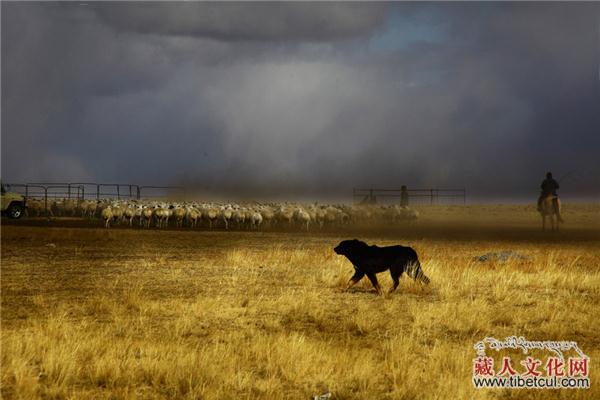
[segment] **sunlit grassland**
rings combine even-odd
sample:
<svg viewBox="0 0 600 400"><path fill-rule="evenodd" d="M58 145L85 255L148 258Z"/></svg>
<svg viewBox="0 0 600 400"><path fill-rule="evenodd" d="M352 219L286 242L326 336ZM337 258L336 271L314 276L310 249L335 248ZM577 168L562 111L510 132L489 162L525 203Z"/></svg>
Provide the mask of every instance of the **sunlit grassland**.
<svg viewBox="0 0 600 400"><path fill-rule="evenodd" d="M404 276L396 294L377 297L367 279L347 294L341 291L353 272L349 261L334 254L331 248L346 236L329 234L171 232L116 230L2 227L2 335L1 377L3 398L108 398L305 399L329 391L335 399L574 398L598 398L600 343L598 313L600 302L600 246L598 241L514 241L415 239L370 236L364 240L381 245L400 243L414 247L432 284L424 288ZM473 344L487 336L502 338L515 334L533 340L574 340L591 359L591 390L475 390L471 384ZM482 263L473 259L479 254L507 249L520 253L529 259ZM392 284L387 274L379 274L384 289Z"/></svg>

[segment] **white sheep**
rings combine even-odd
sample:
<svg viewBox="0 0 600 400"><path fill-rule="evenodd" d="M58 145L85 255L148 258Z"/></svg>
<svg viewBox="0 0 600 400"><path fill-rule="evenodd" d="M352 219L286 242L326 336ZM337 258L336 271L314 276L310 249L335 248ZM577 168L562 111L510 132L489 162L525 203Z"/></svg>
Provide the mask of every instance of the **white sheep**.
<svg viewBox="0 0 600 400"><path fill-rule="evenodd" d="M294 210L290 208L287 208L281 205L276 214L276 216L277 220L283 222L287 222L288 226L289 227L293 226L292 225Z"/></svg>
<svg viewBox="0 0 600 400"><path fill-rule="evenodd" d="M241 228L245 220L245 213L242 209L237 209L233 211L232 215L232 219L236 224L238 228Z"/></svg>
<svg viewBox="0 0 600 400"><path fill-rule="evenodd" d="M124 208L121 207L118 203L114 203L111 207L112 212L114 221L119 223L120 224L123 218L124 212Z"/></svg>
<svg viewBox="0 0 600 400"><path fill-rule="evenodd" d="M186 209L182 207L178 206L177 207L169 211L172 211L173 217L174 217L176 221L176 225L179 229L183 227L183 221L187 213Z"/></svg>
<svg viewBox="0 0 600 400"><path fill-rule="evenodd" d="M260 213L261 215L265 225L269 227L270 227L274 220L275 214L272 208L268 207L261 208Z"/></svg>
<svg viewBox="0 0 600 400"><path fill-rule="evenodd" d="M263 221L263 217L260 212L256 211L254 212L252 212L250 219L251 224L251 228L255 229L259 229Z"/></svg>
<svg viewBox="0 0 600 400"><path fill-rule="evenodd" d="M123 218L128 221L128 223L130 227L133 226L133 220L135 216L135 209L131 206L127 206L124 210L123 214Z"/></svg>
<svg viewBox="0 0 600 400"><path fill-rule="evenodd" d="M40 216L44 211L44 202L39 200L33 199L28 199L27 202L27 211L30 212L36 216Z"/></svg>
<svg viewBox="0 0 600 400"><path fill-rule="evenodd" d="M221 208L220 212L220 216L224 223L225 227L225 229L228 229L229 222L231 219L233 215L233 210L230 204L229 206L223 207Z"/></svg>
<svg viewBox="0 0 600 400"><path fill-rule="evenodd" d="M294 211L294 220L301 226L306 228L306 231L310 230L309 229L310 220L310 216L308 212L301 208L299 208Z"/></svg>
<svg viewBox="0 0 600 400"><path fill-rule="evenodd" d="M220 213L219 209L218 209L214 207L210 207L205 209L202 211L202 216L209 221L209 229L212 229L213 223L216 222L217 218L219 217Z"/></svg>
<svg viewBox="0 0 600 400"><path fill-rule="evenodd" d="M143 221L142 215L143 211L143 206L140 204L139 204L134 207L134 218L137 218L138 222L138 224L141 228Z"/></svg>
<svg viewBox="0 0 600 400"><path fill-rule="evenodd" d="M320 229L322 229L325 223L326 219L327 213L325 209L321 207L320 207L315 210L316 218L316 220L318 224Z"/></svg>
<svg viewBox="0 0 600 400"><path fill-rule="evenodd" d="M82 208L85 207L84 210L85 215L89 218L94 218L95 214L96 215L98 203L99 202L91 200L86 202L85 202Z"/></svg>
<svg viewBox="0 0 600 400"><path fill-rule="evenodd" d="M64 215L70 216L74 216L76 212L76 204L74 200L72 199L65 199L62 204L64 212Z"/></svg>
<svg viewBox="0 0 600 400"><path fill-rule="evenodd" d="M142 217L141 222L143 219L143 224L141 225L145 225L148 228L150 228L151 223L153 215L153 208L149 207L144 207L142 210Z"/></svg>
<svg viewBox="0 0 600 400"><path fill-rule="evenodd" d="M101 214L105 227L108 228L110 227L110 223L113 219L114 215L112 210L110 206L105 207L107 208L102 209Z"/></svg>
<svg viewBox="0 0 600 400"><path fill-rule="evenodd" d="M202 216L202 212L194 207L188 207L186 211L186 219L191 228L195 228L197 224L198 220L200 220Z"/></svg>
<svg viewBox="0 0 600 400"><path fill-rule="evenodd" d="M168 209L163 207L164 206L158 206L158 207L154 209L154 215L156 218L157 224L157 228L168 227L169 211Z"/></svg>

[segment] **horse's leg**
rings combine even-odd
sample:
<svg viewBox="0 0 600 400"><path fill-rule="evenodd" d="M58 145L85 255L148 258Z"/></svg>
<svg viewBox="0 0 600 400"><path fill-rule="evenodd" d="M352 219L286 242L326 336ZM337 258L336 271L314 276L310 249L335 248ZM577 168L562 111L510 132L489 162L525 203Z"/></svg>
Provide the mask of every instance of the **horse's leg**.
<svg viewBox="0 0 600 400"><path fill-rule="evenodd" d="M557 218L557 222L559 223L563 223L564 222L562 218L561 211L561 203L559 198L557 197L554 201Z"/></svg>
<svg viewBox="0 0 600 400"><path fill-rule="evenodd" d="M546 231L546 215L545 213L542 217L542 230Z"/></svg>
<svg viewBox="0 0 600 400"><path fill-rule="evenodd" d="M542 216L542 228L544 232L546 228L546 217L543 213Z"/></svg>

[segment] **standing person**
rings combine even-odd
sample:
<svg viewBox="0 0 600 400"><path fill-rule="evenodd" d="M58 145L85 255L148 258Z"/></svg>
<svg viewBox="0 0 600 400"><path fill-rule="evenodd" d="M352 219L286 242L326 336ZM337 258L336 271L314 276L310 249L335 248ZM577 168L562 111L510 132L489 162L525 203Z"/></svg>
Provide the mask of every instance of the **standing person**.
<svg viewBox="0 0 600 400"><path fill-rule="evenodd" d="M407 188L405 185L403 185L401 186L400 205L402 207L408 207L409 199Z"/></svg>

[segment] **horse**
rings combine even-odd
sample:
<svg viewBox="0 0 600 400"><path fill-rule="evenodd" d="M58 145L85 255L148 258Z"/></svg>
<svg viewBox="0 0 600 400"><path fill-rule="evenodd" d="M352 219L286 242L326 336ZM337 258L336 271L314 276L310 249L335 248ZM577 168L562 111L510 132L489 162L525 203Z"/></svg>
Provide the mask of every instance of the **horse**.
<svg viewBox="0 0 600 400"><path fill-rule="evenodd" d="M551 231L559 230L559 223L563 222L560 212L561 206L560 200L556 195L550 194L543 198L541 202L539 211L542 217L542 229L545 230L546 228L546 217L550 217Z"/></svg>

